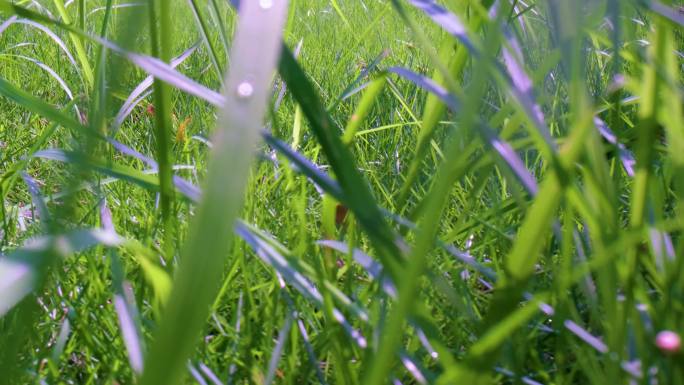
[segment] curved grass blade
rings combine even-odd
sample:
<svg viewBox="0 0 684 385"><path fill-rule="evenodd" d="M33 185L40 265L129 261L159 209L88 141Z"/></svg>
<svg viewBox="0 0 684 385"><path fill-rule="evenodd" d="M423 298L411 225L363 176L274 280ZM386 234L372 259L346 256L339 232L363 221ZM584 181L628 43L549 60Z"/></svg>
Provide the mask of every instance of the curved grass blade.
<svg viewBox="0 0 684 385"><path fill-rule="evenodd" d="M106 39L97 36L93 36L74 27L51 19L43 15L38 14L14 4L7 3L5 0L0 0L0 6L4 6L6 10L15 14L31 18L35 20L28 20L18 19L18 22L29 22L46 29L47 28L35 22L36 20L58 26L67 31L72 32L84 38L101 45L125 57L134 64L154 77L183 91L204 100L217 107L222 107L225 102L225 97L219 93L200 84L175 70L170 64L156 58L147 55L131 52Z"/></svg>
<svg viewBox="0 0 684 385"><path fill-rule="evenodd" d="M158 59L145 55L129 52L110 44L108 48L112 49L125 56L134 64L158 79L188 93L204 100L217 107L221 107L226 103L226 98L219 93L202 85L182 74L174 70L172 66Z"/></svg>
<svg viewBox="0 0 684 385"><path fill-rule="evenodd" d="M478 122L478 131L485 140L496 152L503 161L507 167L511 169L520 182L531 195L536 195L538 188L536 180L525 166L524 163L510 145L498 137L495 132L491 129L483 122ZM459 101L451 94L435 82L428 78L401 67L391 67L388 71L399 75L411 81L420 87L435 95L454 112L458 112L460 109Z"/></svg>
<svg viewBox="0 0 684 385"><path fill-rule="evenodd" d="M118 179L126 180L147 189L158 192L159 188L158 178L150 175L159 172L155 161L149 163L150 169L140 171L127 166L111 162L107 162L89 157L75 152L70 152L59 149L49 149L35 152L34 157L63 162L73 162ZM186 198L192 202L198 202L202 193L199 188L181 177L174 175L173 182L176 189ZM129 152L122 152L128 155L132 155L139 159L144 159L151 160L138 153L133 150L128 148ZM184 166L175 166L174 169L181 168ZM139 157L133 154L137 154L141 157ZM119 143L120 146L126 147Z"/></svg>
<svg viewBox="0 0 684 385"><path fill-rule="evenodd" d="M15 23L28 25L41 31L48 35L59 47L64 53L73 66L77 67L76 61L67 47L63 40L56 34L51 30L45 26L39 23L32 20L18 18L16 15L14 15L3 23L0 27L0 33L2 33L6 28Z"/></svg>
<svg viewBox="0 0 684 385"><path fill-rule="evenodd" d="M128 115L132 112L134 107L142 101L149 94L147 91L152 86L153 80L153 76L150 75L143 80L131 93L121 107L114 120L113 130L115 130L121 125ZM171 67L175 68L183 62L196 51L198 46L196 43L180 55L171 61Z"/></svg>
<svg viewBox="0 0 684 385"><path fill-rule="evenodd" d="M36 59L27 56L21 55L11 55L14 57L26 60L36 65L47 72L53 79L55 79L60 86L66 93L70 100L74 99L73 93L69 86L66 83L63 78L58 75L56 71L44 63ZM76 113L80 115L80 113L77 106L74 106Z"/></svg>
<svg viewBox="0 0 684 385"><path fill-rule="evenodd" d="M116 4L111 6L111 10L118 9L140 7L142 7L146 5L143 3L122 3L120 4ZM103 6L99 7L97 7L88 12L87 16L89 17L98 12L104 11L107 10L107 7Z"/></svg>
<svg viewBox="0 0 684 385"><path fill-rule="evenodd" d="M457 38L459 41L471 51L476 51L475 47L468 35L466 27L456 15L448 11L432 0L408 0L408 2L425 13L437 24L450 34Z"/></svg>

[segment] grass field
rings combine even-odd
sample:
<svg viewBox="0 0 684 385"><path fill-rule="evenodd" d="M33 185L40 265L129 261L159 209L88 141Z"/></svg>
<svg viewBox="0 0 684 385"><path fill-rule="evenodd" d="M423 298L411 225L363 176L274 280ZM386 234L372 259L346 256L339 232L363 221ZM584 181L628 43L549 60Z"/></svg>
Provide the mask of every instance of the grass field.
<svg viewBox="0 0 684 385"><path fill-rule="evenodd" d="M680 337L684 327L684 129L682 74L684 9L679 1L617 0L353 0L146 0L0 0L0 377L0 384L143 384L684 384L684 361Z"/></svg>

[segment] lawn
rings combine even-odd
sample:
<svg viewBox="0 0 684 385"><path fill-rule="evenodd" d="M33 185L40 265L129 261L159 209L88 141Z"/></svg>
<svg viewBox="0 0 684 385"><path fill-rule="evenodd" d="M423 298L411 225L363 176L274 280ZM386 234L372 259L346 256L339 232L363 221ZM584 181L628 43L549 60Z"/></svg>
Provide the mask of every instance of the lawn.
<svg viewBox="0 0 684 385"><path fill-rule="evenodd" d="M238 0L0 0L0 384L364 384L684 384L684 225L683 4L666 0Z"/></svg>

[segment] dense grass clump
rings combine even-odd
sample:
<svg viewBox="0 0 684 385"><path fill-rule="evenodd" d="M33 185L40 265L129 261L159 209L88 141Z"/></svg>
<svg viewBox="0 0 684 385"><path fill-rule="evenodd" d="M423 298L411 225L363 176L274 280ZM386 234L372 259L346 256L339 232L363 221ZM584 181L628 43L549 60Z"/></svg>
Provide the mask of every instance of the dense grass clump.
<svg viewBox="0 0 684 385"><path fill-rule="evenodd" d="M684 7L677 1L629 0L373 0L244 0L238 1L0 0L0 384L452 384L684 384L684 237L684 128L682 75Z"/></svg>

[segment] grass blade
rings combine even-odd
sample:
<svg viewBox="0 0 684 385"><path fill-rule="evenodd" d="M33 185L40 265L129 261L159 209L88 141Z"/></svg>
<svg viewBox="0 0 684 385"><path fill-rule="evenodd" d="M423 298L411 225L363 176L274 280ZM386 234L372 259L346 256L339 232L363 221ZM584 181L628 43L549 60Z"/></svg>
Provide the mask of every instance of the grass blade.
<svg viewBox="0 0 684 385"><path fill-rule="evenodd" d="M209 311L209 306L218 292L225 257L230 249L229 241L234 221L240 208L252 158L253 149L259 139L259 131L270 93L270 82L280 51L282 31L287 9L286 1L274 1L270 9L264 9L256 2L243 2L240 9L240 20L233 45L231 70L226 80L225 104L221 113L221 126L215 135L207 180L203 192L203 199L198 208L189 239L183 251L171 295L145 364L145 370L140 380L141 385L166 384L176 384L181 382L187 360L191 355Z"/></svg>

